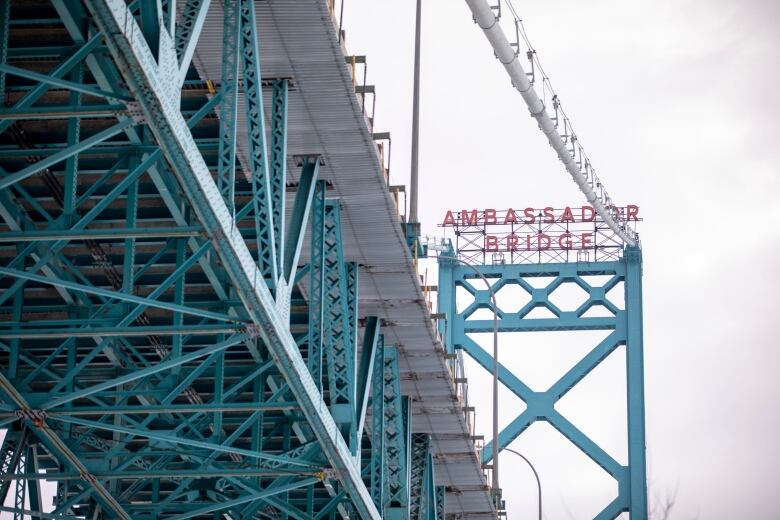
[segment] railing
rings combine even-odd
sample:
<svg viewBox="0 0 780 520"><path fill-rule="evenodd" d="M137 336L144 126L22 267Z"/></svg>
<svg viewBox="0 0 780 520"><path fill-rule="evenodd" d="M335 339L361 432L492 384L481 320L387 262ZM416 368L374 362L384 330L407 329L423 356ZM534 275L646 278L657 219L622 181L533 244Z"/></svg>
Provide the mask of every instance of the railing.
<svg viewBox="0 0 780 520"><path fill-rule="evenodd" d="M344 6L345 0L328 0L328 6L334 26L336 26L338 33L338 40L341 44L344 40L343 20L344 10Z"/></svg>
<svg viewBox="0 0 780 520"><path fill-rule="evenodd" d="M373 133L372 136L377 145L378 152L380 157L380 162L387 184L390 185L390 164L392 148L392 141L389 132L380 132L378 133Z"/></svg>
<svg viewBox="0 0 780 520"><path fill-rule="evenodd" d="M338 41L342 49L351 76L352 86L358 102L367 127L370 131L376 144L376 151L383 174L388 186L390 185L390 167L392 147L392 142L389 132L375 132L376 94L376 87L367 83L367 57L363 55L351 55L347 50L345 42L345 32L343 25L344 4L346 0L328 0L328 7L333 23L338 35Z"/></svg>
<svg viewBox="0 0 780 520"><path fill-rule="evenodd" d="M343 22L344 0L328 0L328 6L334 26L338 32L338 40L345 55L345 60L350 71L352 85L366 123L376 144L376 152L388 187L394 195L399 217L405 220L401 213L399 194L402 190L390 185L390 168L392 141L389 132L374 132L374 126L376 103L376 91L375 86L367 84L367 56L351 55L346 50ZM484 442L476 436L476 412L469 404L469 394L462 351L457 350L448 363L451 379L459 405L463 411L469 438L473 443L476 460L481 462L481 451L484 447ZM433 311L432 290L427 282L427 268L422 279L423 295L429 312ZM412 247L415 272L418 271L417 247ZM491 482L491 472L482 467L487 483ZM370 93L370 115L367 98ZM438 339L443 343L443 337Z"/></svg>

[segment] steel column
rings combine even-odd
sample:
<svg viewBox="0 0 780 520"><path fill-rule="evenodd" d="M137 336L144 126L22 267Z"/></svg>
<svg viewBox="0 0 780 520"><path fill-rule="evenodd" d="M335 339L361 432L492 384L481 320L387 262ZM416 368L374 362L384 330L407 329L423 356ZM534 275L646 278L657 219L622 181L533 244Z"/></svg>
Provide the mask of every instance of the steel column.
<svg viewBox="0 0 780 520"><path fill-rule="evenodd" d="M498 440L500 450L507 446L537 420L545 420L618 482L619 496L602 510L596 518L615 518L624 511L639 519L647 517L644 421L641 286L641 251L635 247L626 247L623 259L613 262L584 262L560 264L527 264L474 266L486 277L495 279L491 289L498 294L504 287L515 285L527 293L530 301L518 311L509 312L499 307L499 332L604 330L610 333L545 391L535 391L503 365L498 364L498 380L526 404L526 409L499 433ZM629 462L624 467L555 409L555 404L622 344L626 349ZM471 284L476 274L443 258L440 262L439 307L447 317L438 324L449 349L462 349L487 371L493 373L493 357L476 343L469 334L492 331L492 320L470 319L476 311L487 306L488 291ZM587 299L573 310L562 310L550 298L564 284L574 284L587 292ZM606 294L622 281L625 287L625 308L617 307ZM473 296L473 301L458 313L456 306L456 289L460 285ZM533 277L550 277L551 281L544 287L538 288L529 282ZM492 459L492 441L482 451L482 463L489 463ZM531 312L537 308L546 308L553 317L533 318ZM596 306L606 311L604 317L590 317L586 314ZM590 281L589 276L609 277L600 285Z"/></svg>
<svg viewBox="0 0 780 520"><path fill-rule="evenodd" d="M385 346L383 366L384 400L383 409L384 413L383 448L385 461L384 470L383 508L384 518L391 520L399 520L408 518L410 501L409 476L409 467L410 409L408 398L401 395L400 388L400 376L397 349L393 346Z"/></svg>
<svg viewBox="0 0 780 520"><path fill-rule="evenodd" d="M237 129L236 123L238 108L237 80L239 76L239 49L238 34L241 28L241 20L239 14L239 6L237 1L224 1L223 13L222 66L220 89L222 99L220 107L220 132L217 179L217 185L226 203L229 212L235 212L235 188Z"/></svg>
<svg viewBox="0 0 780 520"><path fill-rule="evenodd" d="M648 514L647 493L644 389L643 321L642 300L642 250L638 247L628 247L625 252L626 270L625 295L627 327L626 334L626 350L628 406L628 447L630 490L630 510L636 518L646 518Z"/></svg>

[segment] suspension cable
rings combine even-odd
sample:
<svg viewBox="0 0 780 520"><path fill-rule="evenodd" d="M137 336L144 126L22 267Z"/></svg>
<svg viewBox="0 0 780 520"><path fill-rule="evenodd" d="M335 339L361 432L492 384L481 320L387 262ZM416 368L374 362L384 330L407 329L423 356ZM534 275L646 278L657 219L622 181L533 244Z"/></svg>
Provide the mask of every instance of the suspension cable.
<svg viewBox="0 0 780 520"><path fill-rule="evenodd" d="M520 92L530 111L570 175L595 210L608 226L629 246L639 246L639 238L637 232L629 226L625 216L615 204L599 178L564 109L528 38L522 22L510 0L506 1L513 19L517 42L513 44L509 42L494 10L497 6L500 15L500 4L492 8L486 0L466 0L475 20L493 47L496 56L507 71L515 88ZM530 64L530 73L526 72L519 59L521 37L527 49L525 54ZM540 99L534 87L537 74L542 78L542 94L544 100ZM552 104L552 118L546 106L548 96Z"/></svg>

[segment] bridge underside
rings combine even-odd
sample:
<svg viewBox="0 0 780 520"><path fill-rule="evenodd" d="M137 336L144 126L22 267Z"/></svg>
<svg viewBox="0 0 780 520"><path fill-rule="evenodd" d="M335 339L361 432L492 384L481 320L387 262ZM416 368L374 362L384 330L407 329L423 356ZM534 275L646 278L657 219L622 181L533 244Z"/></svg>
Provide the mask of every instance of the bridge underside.
<svg viewBox="0 0 780 520"><path fill-rule="evenodd" d="M211 2L207 1L0 1L0 306L0 474L0 505L18 518L48 518L61 513L87 518L287 518L496 516L447 359L434 327L387 181L387 174L334 23L331 3L325 0ZM54 510L44 501L54 487Z"/></svg>

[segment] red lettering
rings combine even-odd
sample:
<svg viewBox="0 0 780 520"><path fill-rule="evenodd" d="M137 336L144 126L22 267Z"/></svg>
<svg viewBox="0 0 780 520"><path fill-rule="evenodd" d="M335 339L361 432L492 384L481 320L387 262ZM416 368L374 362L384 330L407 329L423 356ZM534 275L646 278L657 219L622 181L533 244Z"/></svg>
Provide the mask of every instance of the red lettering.
<svg viewBox="0 0 780 520"><path fill-rule="evenodd" d="M456 225L455 219L453 214L452 211L448 210L444 218L443 225Z"/></svg>
<svg viewBox="0 0 780 520"><path fill-rule="evenodd" d="M461 225L477 225L477 210L473 209L470 213L468 210L461 210L460 217Z"/></svg>
<svg viewBox="0 0 780 520"><path fill-rule="evenodd" d="M484 210L484 214L483 221L484 219L484 224L497 224L496 211L495 209L486 209Z"/></svg>
<svg viewBox="0 0 780 520"><path fill-rule="evenodd" d="M510 207L507 211L504 221L504 224L514 223L518 223L517 217L514 210Z"/></svg>
<svg viewBox="0 0 780 520"><path fill-rule="evenodd" d="M498 237L494 235L485 235L485 251L498 251Z"/></svg>
<svg viewBox="0 0 780 520"><path fill-rule="evenodd" d="M517 245L519 240L517 235L513 233L507 236L507 248L509 251L513 251L517 250Z"/></svg>
<svg viewBox="0 0 780 520"><path fill-rule="evenodd" d="M552 207L545 207L543 211L545 219L544 220L545 223L553 223L555 220Z"/></svg>
<svg viewBox="0 0 780 520"><path fill-rule="evenodd" d="M626 220L630 221L631 220L637 221L638 219L638 215L639 207L635 205L628 205L626 209Z"/></svg>
<svg viewBox="0 0 780 520"><path fill-rule="evenodd" d="M564 249L571 249L572 247L571 233L567 232L559 236L558 241L559 246Z"/></svg>
<svg viewBox="0 0 780 520"><path fill-rule="evenodd" d="M541 250L546 250L550 249L551 244L551 240L549 236L543 233L541 233L537 235L537 242L538 250L543 251ZM545 242L544 246L542 246L542 241L544 238Z"/></svg>
<svg viewBox="0 0 780 520"><path fill-rule="evenodd" d="M525 208L524 211L524 216L529 218L523 220L523 223L527 224L531 224L535 223L535 212L534 208ZM530 218L530 220L527 219Z"/></svg>
<svg viewBox="0 0 780 520"><path fill-rule="evenodd" d="M581 233L581 249L587 249L593 245L592 243L593 233L591 232Z"/></svg>
<svg viewBox="0 0 780 520"><path fill-rule="evenodd" d="M531 235L529 234L527 235L526 236L526 249L527 251L531 249Z"/></svg>
<svg viewBox="0 0 780 520"><path fill-rule="evenodd" d="M581 212L582 222L592 222L595 220L596 212L592 206L581 206ZM586 218L586 212L590 214Z"/></svg>
<svg viewBox="0 0 780 520"><path fill-rule="evenodd" d="M564 210L560 220L560 222L573 222L575 221L571 208L567 206Z"/></svg>

